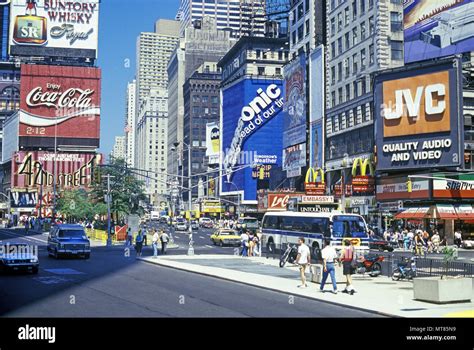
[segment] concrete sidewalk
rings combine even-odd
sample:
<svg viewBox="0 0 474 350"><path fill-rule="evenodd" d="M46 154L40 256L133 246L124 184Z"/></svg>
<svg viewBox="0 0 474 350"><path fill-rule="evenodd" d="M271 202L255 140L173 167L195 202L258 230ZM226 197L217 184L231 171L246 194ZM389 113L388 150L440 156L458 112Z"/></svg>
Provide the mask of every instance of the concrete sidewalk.
<svg viewBox="0 0 474 350"><path fill-rule="evenodd" d="M246 258L230 255L195 255L193 256L159 256L158 258L146 257L139 258L146 262L196 273L289 294L318 300L390 316L405 317L474 317L474 302L443 305L434 304L413 300L413 293L412 282L395 282L386 277L372 278L368 276L354 275L353 280L357 293L352 296L341 292L344 288L344 284L338 284L339 293L335 295L330 292L332 288L329 280L325 288L327 292L323 293L319 291L319 284L310 283L309 288L301 289L297 287L300 283L298 267L293 265L285 268L278 268L278 260L256 257Z"/></svg>

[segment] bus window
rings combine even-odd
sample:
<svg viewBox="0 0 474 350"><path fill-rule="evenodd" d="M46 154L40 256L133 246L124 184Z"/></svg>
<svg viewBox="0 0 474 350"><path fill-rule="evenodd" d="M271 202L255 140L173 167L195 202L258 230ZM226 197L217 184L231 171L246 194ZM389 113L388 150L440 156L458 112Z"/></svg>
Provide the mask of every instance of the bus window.
<svg viewBox="0 0 474 350"><path fill-rule="evenodd" d="M263 228L270 229L278 229L278 217L274 216L268 216L265 218L265 222L263 224Z"/></svg>
<svg viewBox="0 0 474 350"><path fill-rule="evenodd" d="M333 237L342 237L367 238L367 232L364 221L363 221L362 217L354 216L335 216L333 219Z"/></svg>

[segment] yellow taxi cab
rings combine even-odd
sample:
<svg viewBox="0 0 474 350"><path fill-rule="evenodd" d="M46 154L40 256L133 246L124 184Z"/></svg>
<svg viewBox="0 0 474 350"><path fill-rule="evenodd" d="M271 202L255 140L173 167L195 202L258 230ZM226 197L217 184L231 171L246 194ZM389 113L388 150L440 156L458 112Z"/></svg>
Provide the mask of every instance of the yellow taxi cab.
<svg viewBox="0 0 474 350"><path fill-rule="evenodd" d="M225 245L231 245L240 246L241 244L241 239L239 234L238 231L230 229L218 229L212 234L210 238L214 245L224 246Z"/></svg>

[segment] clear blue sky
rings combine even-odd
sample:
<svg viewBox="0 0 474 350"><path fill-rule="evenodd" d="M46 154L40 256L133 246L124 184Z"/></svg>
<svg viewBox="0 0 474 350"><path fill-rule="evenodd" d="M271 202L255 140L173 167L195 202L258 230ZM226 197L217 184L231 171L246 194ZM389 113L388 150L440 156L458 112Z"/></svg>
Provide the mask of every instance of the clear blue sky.
<svg viewBox="0 0 474 350"><path fill-rule="evenodd" d="M136 39L140 32L153 32L155 21L160 18L174 19L179 5L180 0L102 0L100 12L99 35L99 56L98 65L102 70L101 143L100 151L105 154L109 153L113 146L115 135L124 135L126 90L127 82L132 80L135 76L136 48ZM125 66L129 59L129 67Z"/></svg>

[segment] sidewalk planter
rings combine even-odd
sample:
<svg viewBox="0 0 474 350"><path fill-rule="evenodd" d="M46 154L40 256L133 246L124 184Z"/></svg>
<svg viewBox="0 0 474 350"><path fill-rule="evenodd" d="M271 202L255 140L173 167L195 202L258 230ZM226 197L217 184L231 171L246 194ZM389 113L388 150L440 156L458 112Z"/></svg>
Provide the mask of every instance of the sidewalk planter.
<svg viewBox="0 0 474 350"><path fill-rule="evenodd" d="M471 278L456 278L440 279L440 277L428 277L424 278L415 278L413 281L414 299L424 301L440 304L459 302L470 302L472 295L473 283Z"/></svg>
<svg viewBox="0 0 474 350"><path fill-rule="evenodd" d="M317 264L315 265L311 265L311 281L315 283L321 284L323 273L323 265L321 264ZM336 279L336 283L345 283L346 279L344 275L343 276L343 271L342 267L336 266L335 271ZM326 285L331 285L331 276L329 275L326 281Z"/></svg>

